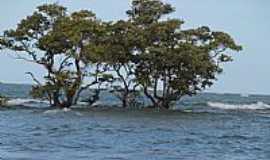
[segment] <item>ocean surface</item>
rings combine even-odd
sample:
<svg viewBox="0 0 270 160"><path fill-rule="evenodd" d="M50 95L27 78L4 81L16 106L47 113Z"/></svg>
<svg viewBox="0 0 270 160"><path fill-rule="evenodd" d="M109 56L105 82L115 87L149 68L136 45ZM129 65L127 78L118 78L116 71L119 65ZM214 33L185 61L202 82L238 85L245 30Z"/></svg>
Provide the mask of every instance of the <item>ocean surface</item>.
<svg viewBox="0 0 270 160"><path fill-rule="evenodd" d="M0 93L10 97L7 108L0 107L0 160L91 160L177 160L181 159L188 160L270 160L270 96L260 95L220 94L204 93L192 98L187 97L177 104L174 111L161 112L157 110L120 109L108 108L96 109L98 108L90 108L82 104L78 106L74 106L71 110L60 110L49 108L46 102L32 99L28 94L30 86L26 85L16 85L0 84ZM107 93L102 96L102 103L117 104L117 100Z"/></svg>

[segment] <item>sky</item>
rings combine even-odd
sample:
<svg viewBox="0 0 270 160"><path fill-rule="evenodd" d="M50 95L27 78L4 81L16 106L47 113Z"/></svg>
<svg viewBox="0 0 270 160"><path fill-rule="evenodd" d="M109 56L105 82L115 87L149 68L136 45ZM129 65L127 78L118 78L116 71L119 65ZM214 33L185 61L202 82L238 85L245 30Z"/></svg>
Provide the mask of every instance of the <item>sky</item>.
<svg viewBox="0 0 270 160"><path fill-rule="evenodd" d="M227 93L241 93L245 94L249 93L258 94L270 94L270 52L270 41L266 39L270 37L270 0L179 0L164 0L170 3L176 8L176 12L171 15L171 17L181 19L185 21L184 28L190 28L208 25L212 30L228 32L237 42L245 48L242 52L234 54L234 62L224 65L224 73L218 76L218 81L209 89L207 89L208 92ZM130 7L130 0L56 0L0 0L0 34L7 29L14 28L19 21L29 15L35 10L36 6L46 3L52 3L56 2L67 7L69 11L73 11L82 9L86 9L94 11L98 17L104 20L111 20L126 19L125 11ZM0 82L11 83L33 83L31 78L24 73L30 71L41 77L43 70L38 66L19 60L15 60L11 52L1 51L0 62Z"/></svg>

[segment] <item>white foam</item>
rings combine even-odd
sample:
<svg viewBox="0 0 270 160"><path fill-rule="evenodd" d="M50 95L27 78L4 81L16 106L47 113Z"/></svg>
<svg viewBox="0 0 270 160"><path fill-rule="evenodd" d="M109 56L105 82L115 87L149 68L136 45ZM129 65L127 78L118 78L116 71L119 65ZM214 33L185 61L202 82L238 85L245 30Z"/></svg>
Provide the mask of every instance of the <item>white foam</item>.
<svg viewBox="0 0 270 160"><path fill-rule="evenodd" d="M62 109L53 109L45 111L44 114L55 114L65 112L69 112L72 110L69 108L64 108Z"/></svg>
<svg viewBox="0 0 270 160"><path fill-rule="evenodd" d="M7 105L10 106L26 105L29 106L29 105L32 106L31 104L38 104L42 103L45 104L49 104L47 103L49 102L35 99L29 99L15 98L16 99L11 99L7 101Z"/></svg>
<svg viewBox="0 0 270 160"><path fill-rule="evenodd" d="M229 110L259 110L270 109L270 105L263 103L264 102L259 102L251 104L228 104L217 102L207 102L208 106L215 108Z"/></svg>
<svg viewBox="0 0 270 160"><path fill-rule="evenodd" d="M43 113L46 114L56 114L60 112L62 112L62 110L58 109L54 109L52 110L48 110Z"/></svg>
<svg viewBox="0 0 270 160"><path fill-rule="evenodd" d="M62 108L63 112L68 112L72 110L69 108L63 108L63 110Z"/></svg>
<svg viewBox="0 0 270 160"><path fill-rule="evenodd" d="M74 108L84 108L89 106L91 106L89 105L91 104L87 103L88 102L83 102L79 101L81 102L77 102L77 104L72 106ZM100 101L98 101L94 103L91 105L92 108L93 107L105 105L106 104Z"/></svg>
<svg viewBox="0 0 270 160"><path fill-rule="evenodd" d="M248 98L250 95L246 93L243 93L239 95L244 98Z"/></svg>
<svg viewBox="0 0 270 160"><path fill-rule="evenodd" d="M63 114L61 113L66 114L68 112L77 116L83 116L83 114L79 112L73 111L72 109L68 108L65 108L61 109L51 109L44 112L42 113L48 115L52 115Z"/></svg>
<svg viewBox="0 0 270 160"><path fill-rule="evenodd" d="M77 106L88 106L90 104L86 102L80 102L82 101L78 102L77 101Z"/></svg>

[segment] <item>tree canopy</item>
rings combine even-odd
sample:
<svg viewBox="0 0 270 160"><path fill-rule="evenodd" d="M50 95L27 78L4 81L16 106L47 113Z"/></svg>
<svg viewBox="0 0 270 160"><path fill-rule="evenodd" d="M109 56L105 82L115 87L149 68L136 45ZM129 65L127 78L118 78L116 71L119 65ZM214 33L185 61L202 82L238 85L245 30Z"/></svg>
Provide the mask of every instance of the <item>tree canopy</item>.
<svg viewBox="0 0 270 160"><path fill-rule="evenodd" d="M33 86L32 94L36 97L48 99L53 106L69 107L77 102L82 91L91 87L97 88L94 97L90 98L92 103L96 100L102 87L112 91L122 102L123 107L129 107L136 99L137 93L142 91L155 107L169 108L178 100L187 95L192 96L212 85L222 71L221 63L232 61L231 53L241 51L242 47L234 42L233 38L229 34L219 31L213 31L208 26L203 26L193 29L183 29L184 20L166 18L175 11L174 7L159 0L132 0L130 9L126 12L129 19L107 22L98 19L92 11L84 10L68 13L66 8L57 4L47 4L37 7L33 14L20 21L16 28L5 31L0 38L0 49L9 49L15 51L18 58L43 66L47 72L44 76L45 83L41 83L30 71L29 74L37 84ZM90 80L84 81L87 76Z"/></svg>
<svg viewBox="0 0 270 160"><path fill-rule="evenodd" d="M47 73L44 77L45 83L42 83L34 77L34 75L30 72L27 74L31 75L36 83L33 87L32 93L34 97L40 98L44 97L50 101L53 106L68 107L75 103L82 87L84 77L89 75L89 67L93 67L97 62L91 59L92 55L90 54L96 54L99 47L104 29L102 22L95 17L95 14L90 11L83 10L69 14L67 12L65 7L54 4L47 4L37 7L37 10L32 15L27 17L20 22L15 30L11 29L4 32L4 35L1 41L2 46L11 50L16 51L19 59L23 59L27 61L41 65L46 69ZM97 84L97 80L93 80L92 85ZM21 55L26 53L27 56Z"/></svg>

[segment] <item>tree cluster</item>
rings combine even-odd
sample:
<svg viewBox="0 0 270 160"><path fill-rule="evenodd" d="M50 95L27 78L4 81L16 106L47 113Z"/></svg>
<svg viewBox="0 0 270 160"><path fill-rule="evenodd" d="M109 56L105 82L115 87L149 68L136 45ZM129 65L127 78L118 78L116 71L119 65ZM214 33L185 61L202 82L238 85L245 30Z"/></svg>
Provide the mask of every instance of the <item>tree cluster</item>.
<svg viewBox="0 0 270 160"><path fill-rule="evenodd" d="M239 51L243 48L236 44L229 34L223 32L211 31L209 27L204 26L194 29L182 29L183 21L178 19L172 19L165 17L176 10L170 5L158 0L132 0L131 9L127 11L128 19L108 22L98 19L92 11L84 10L69 13L66 8L57 4L46 4L38 7L33 14L20 21L16 28L5 31L0 38L0 49L14 50L17 58L42 66L46 71L42 81L38 80L33 73L28 72L35 82L31 94L36 98L44 98L49 101L51 105L63 108L72 106L77 103L82 92L90 88L94 89L93 95L88 99L91 104L98 100L101 89L109 90L122 101L123 108L136 103L136 97L142 93L148 98L154 107L168 108L185 95L191 96L212 85L218 74L222 72L221 63L232 61L230 52Z"/></svg>

